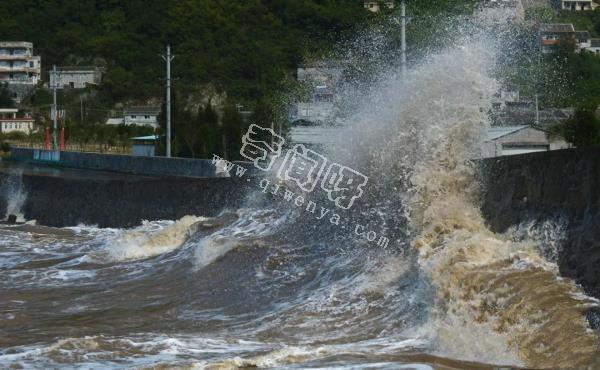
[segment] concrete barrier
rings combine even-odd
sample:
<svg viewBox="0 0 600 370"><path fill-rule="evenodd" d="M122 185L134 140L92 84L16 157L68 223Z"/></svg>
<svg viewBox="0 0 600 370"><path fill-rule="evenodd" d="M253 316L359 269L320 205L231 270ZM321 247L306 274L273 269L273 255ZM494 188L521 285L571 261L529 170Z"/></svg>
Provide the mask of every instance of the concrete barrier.
<svg viewBox="0 0 600 370"><path fill-rule="evenodd" d="M572 278L584 286L587 293L600 298L600 148L595 148L570 149L494 158L483 161L483 177L486 191L483 197L482 211L488 223L494 231L503 231L512 226L533 220L562 219L568 223L564 242L561 246L558 261L561 275Z"/></svg>
<svg viewBox="0 0 600 370"><path fill-rule="evenodd" d="M141 175L191 177L197 178L218 177L215 170L215 166L211 159L168 158L164 157L148 157L123 155L61 151L63 152L26 148L11 148L10 156L11 160L42 164L48 164L71 168L118 172ZM251 163L237 161L233 164L244 168L248 171L245 175L252 175L254 168Z"/></svg>
<svg viewBox="0 0 600 370"><path fill-rule="evenodd" d="M233 177L212 178L152 177L93 171L49 168L26 165L23 170L17 170L18 164L13 164L16 169L11 172L8 168L0 172L0 218L5 218L7 213L7 204L12 193L9 187L9 183L18 183L23 196L24 201L19 210L27 220L36 220L39 225L59 227L74 226L79 224L96 225L100 227L131 227L139 225L144 220L174 220L186 215L213 216L224 210L235 210L243 206L246 193L251 189L245 179Z"/></svg>

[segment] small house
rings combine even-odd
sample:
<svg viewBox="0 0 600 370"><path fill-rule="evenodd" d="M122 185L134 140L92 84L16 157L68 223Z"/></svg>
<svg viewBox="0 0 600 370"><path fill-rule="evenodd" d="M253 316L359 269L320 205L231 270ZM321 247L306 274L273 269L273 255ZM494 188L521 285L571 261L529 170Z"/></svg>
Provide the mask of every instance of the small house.
<svg viewBox="0 0 600 370"><path fill-rule="evenodd" d="M130 139L133 142L131 150L131 155L136 156L155 156L155 151L156 145L159 139L159 135L151 135L147 136L134 137Z"/></svg>
<svg viewBox="0 0 600 370"><path fill-rule="evenodd" d="M102 70L96 66L67 66L63 67L58 67L56 72L50 71L50 87L55 86L79 89L84 88L88 85L98 85L101 83L102 75Z"/></svg>
<svg viewBox="0 0 600 370"><path fill-rule="evenodd" d="M161 112L161 108L157 106L138 106L134 107L129 107L124 110L124 125L140 125L151 126L155 128L159 128L159 120L158 118Z"/></svg>
<svg viewBox="0 0 600 370"><path fill-rule="evenodd" d="M21 132L26 134L30 134L33 131L35 119L27 114L18 117L18 109L12 108L7 108L5 109L0 109L0 130L2 133L15 132Z"/></svg>
<svg viewBox="0 0 600 370"><path fill-rule="evenodd" d="M597 55L600 55L600 38L592 38L590 41L590 46L584 50L593 53Z"/></svg>
<svg viewBox="0 0 600 370"><path fill-rule="evenodd" d="M482 153L484 158L529 153L570 148L570 146L567 142L560 138L550 139L546 131L526 125L519 126L498 126L489 128Z"/></svg>

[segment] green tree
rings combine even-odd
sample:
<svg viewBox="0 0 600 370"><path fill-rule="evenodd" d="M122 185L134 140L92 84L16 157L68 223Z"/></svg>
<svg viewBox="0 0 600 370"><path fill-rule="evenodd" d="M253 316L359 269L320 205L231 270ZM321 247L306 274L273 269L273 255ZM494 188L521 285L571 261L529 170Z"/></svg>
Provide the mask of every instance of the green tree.
<svg viewBox="0 0 600 370"><path fill-rule="evenodd" d="M219 148L223 158L230 160L235 160L241 157L239 153L242 143L242 137L246 131L248 126L244 121L236 106L232 105L229 105L224 108L220 130L221 144Z"/></svg>
<svg viewBox="0 0 600 370"><path fill-rule="evenodd" d="M566 141L578 147L584 147L600 145L600 119L596 118L595 112L596 108L586 107L576 109L573 116L565 121L564 123L560 124L552 130L553 133L563 136Z"/></svg>
<svg viewBox="0 0 600 370"><path fill-rule="evenodd" d="M197 119L199 127L200 153L203 158L212 158L212 156L216 151L218 143L218 133L219 129L218 124L218 116L211 103L208 102L203 111L199 111Z"/></svg>
<svg viewBox="0 0 600 370"><path fill-rule="evenodd" d="M0 108L12 108L15 106L14 102L12 98L12 95L6 84L2 84L1 86L0 84Z"/></svg>

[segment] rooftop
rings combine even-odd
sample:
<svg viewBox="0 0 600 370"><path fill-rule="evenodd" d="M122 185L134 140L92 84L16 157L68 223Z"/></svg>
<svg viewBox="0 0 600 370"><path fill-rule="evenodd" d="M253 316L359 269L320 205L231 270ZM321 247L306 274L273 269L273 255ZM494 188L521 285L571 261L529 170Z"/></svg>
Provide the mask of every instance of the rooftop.
<svg viewBox="0 0 600 370"><path fill-rule="evenodd" d="M155 141L159 139L159 135L147 135L149 136L144 136L134 137L130 138L130 140L137 141Z"/></svg>
<svg viewBox="0 0 600 370"><path fill-rule="evenodd" d="M540 24L540 31L542 32L563 33L570 33L575 32L575 30L573 24L569 23L544 23Z"/></svg>
<svg viewBox="0 0 600 370"><path fill-rule="evenodd" d="M492 141L502 137L516 132L529 127L531 127L527 125L521 125L517 126L508 126L494 127L490 127L487 131L487 141Z"/></svg>
<svg viewBox="0 0 600 370"><path fill-rule="evenodd" d="M160 114L161 110L161 107L153 106L135 106L133 107L129 107L124 110L124 115L156 115Z"/></svg>
<svg viewBox="0 0 600 370"><path fill-rule="evenodd" d="M17 41L3 41L1 42L0 43L0 48L33 48L33 44L31 42Z"/></svg>
<svg viewBox="0 0 600 370"><path fill-rule="evenodd" d="M57 67L57 71L95 71L100 68L94 66L60 66L62 67Z"/></svg>

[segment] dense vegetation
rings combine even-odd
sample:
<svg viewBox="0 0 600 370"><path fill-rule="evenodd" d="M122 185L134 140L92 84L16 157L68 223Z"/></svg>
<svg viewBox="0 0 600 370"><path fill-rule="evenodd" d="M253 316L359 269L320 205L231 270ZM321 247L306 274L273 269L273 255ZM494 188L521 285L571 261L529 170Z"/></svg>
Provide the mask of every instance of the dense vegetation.
<svg viewBox="0 0 600 370"><path fill-rule="evenodd" d="M101 63L107 66L104 88L111 98L117 100L127 98L143 98L162 95L163 91L159 78L164 76L164 62L159 56L168 42L177 56L173 65L173 75L179 78L179 88L189 88L210 83L234 98L253 102L262 99L279 86L286 72L297 65L306 53L318 53L349 33L369 16L360 1L272 0L268 1L194 0L167 1L151 0L109 1L93 0L4 0L0 8L0 39L32 41L47 68L53 64L82 64Z"/></svg>

